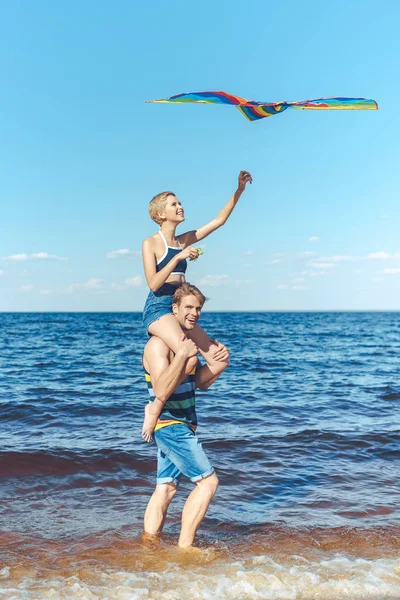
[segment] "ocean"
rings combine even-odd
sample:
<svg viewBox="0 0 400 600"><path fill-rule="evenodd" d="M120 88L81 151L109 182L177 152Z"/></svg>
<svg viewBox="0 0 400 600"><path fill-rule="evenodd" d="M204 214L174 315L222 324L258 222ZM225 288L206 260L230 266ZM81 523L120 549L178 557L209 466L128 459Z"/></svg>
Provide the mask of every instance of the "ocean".
<svg viewBox="0 0 400 600"><path fill-rule="evenodd" d="M151 599L157 600L274 599L287 600L400 599L400 424L400 313L204 313L199 322L209 334L227 345L231 352L230 366L208 391L197 393L198 434L218 475L221 485L199 530L196 552L184 552L176 547L183 503L193 484L183 481L170 509L162 537L152 541L142 537L143 512L155 486L156 445L143 442L140 433L147 392L140 360L146 338L139 313L0 313L0 598L7 600L81 599L122 600Z"/></svg>

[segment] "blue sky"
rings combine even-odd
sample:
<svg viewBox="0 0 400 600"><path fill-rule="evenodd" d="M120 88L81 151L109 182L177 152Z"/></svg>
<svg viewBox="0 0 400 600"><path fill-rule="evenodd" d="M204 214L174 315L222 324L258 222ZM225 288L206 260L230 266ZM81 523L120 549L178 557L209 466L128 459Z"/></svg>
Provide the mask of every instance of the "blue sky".
<svg viewBox="0 0 400 600"><path fill-rule="evenodd" d="M252 13L243 2L109 2L88 0L63 2L8 0L0 6L0 66L3 84L0 99L0 187L1 209L0 263L0 311L53 311L141 310L147 293L140 258L141 240L157 229L147 214L150 197L166 189L174 190L186 209L185 229L191 229L212 219L234 191L239 170L250 170L254 180L225 226L204 241L205 254L189 268L188 278L209 296L208 310L400 310L399 110L400 82L399 2L390 1L378 9L375 1L322 3L256 3ZM381 111L351 112L290 111L252 124L231 107L144 104L144 100L183 92L220 89L247 98L266 101L295 100L334 95L374 98Z"/></svg>

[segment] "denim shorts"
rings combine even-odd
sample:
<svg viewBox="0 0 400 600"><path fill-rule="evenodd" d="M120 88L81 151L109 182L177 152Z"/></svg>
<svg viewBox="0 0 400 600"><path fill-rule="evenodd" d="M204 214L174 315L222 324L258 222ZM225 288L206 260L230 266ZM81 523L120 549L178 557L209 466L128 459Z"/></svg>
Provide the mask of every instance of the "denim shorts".
<svg viewBox="0 0 400 600"><path fill-rule="evenodd" d="M147 332L150 324L167 314L172 314L172 303L173 295L176 290L176 286L172 284L165 284L155 292L150 291L146 300L143 313L143 323Z"/></svg>
<svg viewBox="0 0 400 600"><path fill-rule="evenodd" d="M172 483L178 485L182 474L189 478L193 483L207 477L213 473L214 469L207 457L197 436L193 430L186 424L174 424L163 427L154 432L154 438L158 448L157 477L157 484Z"/></svg>

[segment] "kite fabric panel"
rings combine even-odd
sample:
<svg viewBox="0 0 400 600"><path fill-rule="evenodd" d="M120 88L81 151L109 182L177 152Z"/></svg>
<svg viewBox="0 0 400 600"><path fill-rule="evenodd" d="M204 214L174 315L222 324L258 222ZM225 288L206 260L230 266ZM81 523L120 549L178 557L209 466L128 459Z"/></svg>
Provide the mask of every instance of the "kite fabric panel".
<svg viewBox="0 0 400 600"><path fill-rule="evenodd" d="M287 101L269 103L247 100L222 91L204 91L206 92L186 93L180 94L164 99L146 101L152 103L198 103L230 105L236 107L248 120L253 121L272 116L284 112L287 108L302 110L379 110L376 101L363 98L352 98L340 97L320 98L309 100L294 102L285 102Z"/></svg>

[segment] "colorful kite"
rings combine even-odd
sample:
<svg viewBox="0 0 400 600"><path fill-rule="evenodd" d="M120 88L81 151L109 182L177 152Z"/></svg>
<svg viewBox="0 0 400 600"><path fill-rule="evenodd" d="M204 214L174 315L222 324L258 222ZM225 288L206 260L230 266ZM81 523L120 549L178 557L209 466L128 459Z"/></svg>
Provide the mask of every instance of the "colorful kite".
<svg viewBox="0 0 400 600"><path fill-rule="evenodd" d="M276 102L272 103L252 101L248 100L220 91L208 91L204 92L178 94L167 99L153 100L146 102L164 103L195 103L218 104L235 106L248 120L253 121L272 116L281 113L289 108L303 110L377 110L379 105L373 100L362 98L347 98L341 97L323 98L294 102Z"/></svg>

